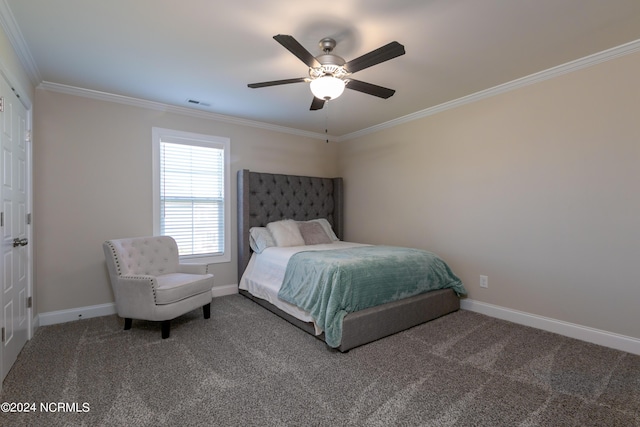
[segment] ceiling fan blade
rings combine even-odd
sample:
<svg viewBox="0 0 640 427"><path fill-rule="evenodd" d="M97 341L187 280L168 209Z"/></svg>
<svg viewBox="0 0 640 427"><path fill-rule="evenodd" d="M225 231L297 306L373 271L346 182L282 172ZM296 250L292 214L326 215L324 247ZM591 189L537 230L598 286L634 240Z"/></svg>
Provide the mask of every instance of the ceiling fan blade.
<svg viewBox="0 0 640 427"><path fill-rule="evenodd" d="M320 67L321 65L310 52L306 49L293 37L289 35L282 35L280 34L273 37L275 40L297 57L309 67Z"/></svg>
<svg viewBox="0 0 640 427"><path fill-rule="evenodd" d="M314 98L311 105L310 110L318 110L322 109L325 103L325 100L315 97Z"/></svg>
<svg viewBox="0 0 640 427"><path fill-rule="evenodd" d="M392 96L395 92L395 90L384 87L361 81L353 79L349 79L346 85L346 88L364 93L386 99Z"/></svg>
<svg viewBox="0 0 640 427"><path fill-rule="evenodd" d="M249 89L250 88L259 88L271 86L281 85L294 83L305 82L306 78L302 77L300 78L288 79L282 80L272 81L257 83L248 84Z"/></svg>
<svg viewBox="0 0 640 427"><path fill-rule="evenodd" d="M396 41L394 41L388 44L366 54L347 62L344 67L351 73L353 73L389 60L402 55L405 54L404 46Z"/></svg>

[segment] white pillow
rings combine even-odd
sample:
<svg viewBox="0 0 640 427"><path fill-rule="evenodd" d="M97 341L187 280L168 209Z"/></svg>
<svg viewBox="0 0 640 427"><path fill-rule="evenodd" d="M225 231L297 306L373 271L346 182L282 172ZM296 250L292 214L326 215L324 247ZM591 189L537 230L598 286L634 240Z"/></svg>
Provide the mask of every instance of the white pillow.
<svg viewBox="0 0 640 427"><path fill-rule="evenodd" d="M281 221L274 222L267 224L267 228L271 233L277 245L281 247L288 246L302 246L306 244L300 232L296 221L292 220L283 220Z"/></svg>
<svg viewBox="0 0 640 427"><path fill-rule="evenodd" d="M253 251L257 253L261 253L265 249L269 247L277 246L275 240L272 235L270 231L265 227L250 227L250 246Z"/></svg>

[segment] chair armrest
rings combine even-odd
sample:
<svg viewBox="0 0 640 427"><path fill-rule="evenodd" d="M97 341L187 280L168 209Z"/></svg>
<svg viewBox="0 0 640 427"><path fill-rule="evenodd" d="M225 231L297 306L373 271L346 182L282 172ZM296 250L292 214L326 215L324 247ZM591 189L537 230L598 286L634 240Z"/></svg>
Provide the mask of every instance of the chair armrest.
<svg viewBox="0 0 640 427"><path fill-rule="evenodd" d="M121 276L113 283L113 287L118 314L123 317L145 318L150 319L149 314L153 312L153 308L156 304L155 289L157 284L155 276L147 275L128 275Z"/></svg>
<svg viewBox="0 0 640 427"><path fill-rule="evenodd" d="M124 276L120 276L117 282L116 292L122 297L124 297L130 301L139 301L143 299L147 302L151 302L155 303L155 294L154 290L156 286L156 281L155 276L147 275L128 275Z"/></svg>
<svg viewBox="0 0 640 427"><path fill-rule="evenodd" d="M211 268L212 264L178 264L178 272L182 273L193 274L212 274L212 270Z"/></svg>

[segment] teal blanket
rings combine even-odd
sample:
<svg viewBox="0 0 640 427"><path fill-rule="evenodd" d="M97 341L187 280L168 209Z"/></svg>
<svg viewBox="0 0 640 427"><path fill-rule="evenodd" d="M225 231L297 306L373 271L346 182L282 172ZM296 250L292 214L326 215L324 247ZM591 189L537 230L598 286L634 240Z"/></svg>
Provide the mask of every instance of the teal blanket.
<svg viewBox="0 0 640 427"><path fill-rule="evenodd" d="M353 248L319 251L306 251L297 253L289 259L283 283L278 295L280 299L293 304L309 312L319 327L324 330L326 343L332 347L338 347L341 343L343 318L349 313L438 289L451 288L459 295L466 293L461 280L455 276L447 264L434 253L416 249L384 246L365 246Z"/></svg>

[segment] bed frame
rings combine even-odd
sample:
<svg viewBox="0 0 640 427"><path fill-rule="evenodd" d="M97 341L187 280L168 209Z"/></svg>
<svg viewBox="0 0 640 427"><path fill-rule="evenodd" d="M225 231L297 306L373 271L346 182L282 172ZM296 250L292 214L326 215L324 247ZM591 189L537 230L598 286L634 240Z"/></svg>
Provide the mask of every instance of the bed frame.
<svg viewBox="0 0 640 427"><path fill-rule="evenodd" d="M237 172L238 198L238 281L242 276L251 256L251 250L249 246L249 228L264 226L270 222L286 219L292 219L302 221L318 218L326 218L331 224L338 238L344 239L343 186L342 178L326 178L253 172L245 169ZM460 306L459 299L451 289L442 289L348 314L344 317L342 340L338 350L343 352L458 310ZM286 313L264 300L254 297L246 291L240 290L241 294L249 298L293 324L315 336L313 324L301 321Z"/></svg>

